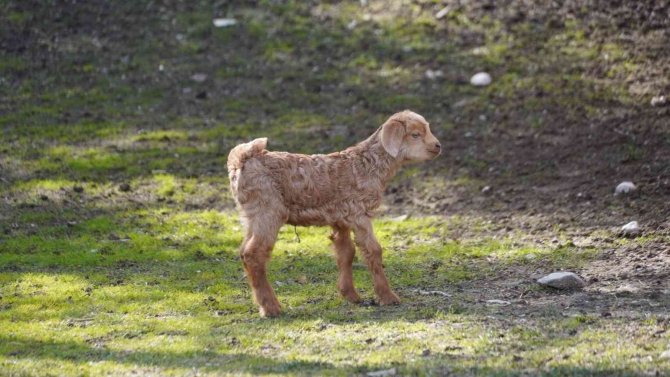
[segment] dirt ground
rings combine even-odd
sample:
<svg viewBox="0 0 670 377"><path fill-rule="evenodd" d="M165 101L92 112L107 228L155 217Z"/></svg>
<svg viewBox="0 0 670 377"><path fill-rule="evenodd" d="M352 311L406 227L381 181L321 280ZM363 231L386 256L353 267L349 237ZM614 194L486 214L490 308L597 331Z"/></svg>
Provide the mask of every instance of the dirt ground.
<svg viewBox="0 0 670 377"><path fill-rule="evenodd" d="M479 180L474 189L428 189L418 192L409 183L390 188L391 202L415 205L418 211L444 215L476 213L494 224L491 230L500 235L521 232L540 245L565 244L598 249L597 257L578 272L590 282L585 292L548 296L544 293L524 292L524 277L542 277L540 265L523 270L502 271L494 280L472 282L467 289L482 292L482 300L504 298L520 304L508 309L516 313L531 313L549 302L571 310L607 315L652 313L666 315L670 307L670 194L670 106L652 107L646 96L666 93L670 90L669 7L661 2L589 2L569 1L559 6L527 8L524 2L465 2L461 5L476 18L492 13L509 28L521 20L549 24L572 18L589 25L586 32L589 38L603 44L613 40L623 41L632 54L645 60L641 69L625 78L625 87L637 100L626 104L614 102L592 114L575 117L566 122L568 109L550 99L544 102L543 113L547 114L541 129L529 129L522 124L523 115L513 109L524 109L524 101L553 95L539 90L529 90L513 97L492 95L490 101L496 109L487 121L495 124L484 132L471 132L457 126L442 135L447 153L434 170L456 176L463 170ZM642 224L644 241L629 243L620 235L620 227L634 219ZM628 180L635 182L639 189L633 196L614 196L616 184ZM608 69L600 61L581 67L590 76ZM482 161L482 169L473 169L465 160L472 155ZM458 107L451 105L451 110L458 113ZM468 232L467 227L454 232ZM392 212L400 212L394 204ZM436 172L428 170L426 177Z"/></svg>

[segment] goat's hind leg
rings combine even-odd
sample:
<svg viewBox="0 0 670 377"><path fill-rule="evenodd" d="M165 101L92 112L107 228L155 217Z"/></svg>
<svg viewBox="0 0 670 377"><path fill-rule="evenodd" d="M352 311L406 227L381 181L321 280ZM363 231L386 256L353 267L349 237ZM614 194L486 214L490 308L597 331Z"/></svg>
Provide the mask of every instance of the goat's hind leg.
<svg viewBox="0 0 670 377"><path fill-rule="evenodd" d="M268 280L266 268L279 230L282 224L280 221L267 221L270 220L266 217L258 220L254 219L249 222L246 236L240 251L242 261L251 287L253 291L255 301L259 306L260 315L264 317L272 317L280 315L280 306L275 294Z"/></svg>

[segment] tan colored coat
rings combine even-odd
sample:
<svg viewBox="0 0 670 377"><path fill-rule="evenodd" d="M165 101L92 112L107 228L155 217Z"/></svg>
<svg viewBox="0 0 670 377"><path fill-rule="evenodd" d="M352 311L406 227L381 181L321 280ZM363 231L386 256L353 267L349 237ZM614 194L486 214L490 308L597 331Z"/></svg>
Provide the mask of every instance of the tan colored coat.
<svg viewBox="0 0 670 377"><path fill-rule="evenodd" d="M423 117L409 110L394 115L366 140L343 151L324 155L306 155L266 150L267 139L263 138L239 145L231 150L227 162L232 193L237 203L247 232L240 253L262 315L279 315L279 304L267 280L265 267L280 228L283 224L331 226L340 269L339 288L344 297L355 302L361 300L352 285L351 264L355 250L348 233L353 229L356 235L356 241L364 255L375 280L375 290L382 304L398 303L398 298L389 288L381 264L381 249L372 232L371 218L375 209L379 207L386 185L404 163L431 159L440 154L440 145Z"/></svg>

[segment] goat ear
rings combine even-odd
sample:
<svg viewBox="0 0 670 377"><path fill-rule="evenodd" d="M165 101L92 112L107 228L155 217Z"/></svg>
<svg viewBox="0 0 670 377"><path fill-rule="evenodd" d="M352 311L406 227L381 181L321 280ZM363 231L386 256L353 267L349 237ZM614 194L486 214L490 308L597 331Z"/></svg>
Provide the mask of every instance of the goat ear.
<svg viewBox="0 0 670 377"><path fill-rule="evenodd" d="M382 127L380 140L381 138L381 143L385 150L394 158L398 156L403 139L405 135L405 127L403 123L397 120L388 120Z"/></svg>

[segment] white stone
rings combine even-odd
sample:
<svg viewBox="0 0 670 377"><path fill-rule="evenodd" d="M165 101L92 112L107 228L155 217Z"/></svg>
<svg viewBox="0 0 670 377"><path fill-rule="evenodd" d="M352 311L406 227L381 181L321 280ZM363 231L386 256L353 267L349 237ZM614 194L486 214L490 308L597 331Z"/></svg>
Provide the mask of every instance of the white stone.
<svg viewBox="0 0 670 377"><path fill-rule="evenodd" d="M194 81L199 82L203 82L207 79L207 75L202 73L197 73L193 75L192 74L191 79Z"/></svg>
<svg viewBox="0 0 670 377"><path fill-rule="evenodd" d="M472 85L477 86L485 86L489 85L492 81L491 77L488 73L484 72L479 72L471 77L470 82Z"/></svg>
<svg viewBox="0 0 670 377"><path fill-rule="evenodd" d="M215 27L226 27L233 26L237 24L237 20L230 18L217 18L213 20L213 23Z"/></svg>
<svg viewBox="0 0 670 377"><path fill-rule="evenodd" d="M445 292L441 291L433 290L429 291L423 290L418 290L418 293L422 295L438 295L446 297L451 297L451 295Z"/></svg>
<svg viewBox="0 0 670 377"><path fill-rule="evenodd" d="M368 372L367 375L369 377L378 377L395 376L396 374L396 368L390 368L392 369L381 370L372 372Z"/></svg>
<svg viewBox="0 0 670 377"><path fill-rule="evenodd" d="M667 104L668 102L668 100L666 96L656 96L651 99L651 105L656 107L657 106L663 106Z"/></svg>
<svg viewBox="0 0 670 377"><path fill-rule="evenodd" d="M425 77L431 80L435 80L436 79L444 76L444 75L443 71L439 70L435 70L428 69L425 73Z"/></svg>
<svg viewBox="0 0 670 377"><path fill-rule="evenodd" d="M625 236L634 236L640 234L641 230L638 222L636 221L632 221L624 225L621 229L621 233Z"/></svg>
<svg viewBox="0 0 670 377"><path fill-rule="evenodd" d="M659 358L662 359L670 359L670 349L669 349L660 354Z"/></svg>
<svg viewBox="0 0 670 377"><path fill-rule="evenodd" d="M440 19L444 17L450 12L451 8L451 7L449 4L441 9L435 14L435 18L438 19Z"/></svg>
<svg viewBox="0 0 670 377"><path fill-rule="evenodd" d="M555 272L538 279L537 282L542 285L560 289L570 289L581 288L585 286L586 284L583 279L576 274L571 272Z"/></svg>
<svg viewBox="0 0 670 377"><path fill-rule="evenodd" d="M512 303L509 301L494 299L490 299L492 300L487 300L486 303L492 305L502 305L502 306L506 305L510 305Z"/></svg>
<svg viewBox="0 0 670 377"><path fill-rule="evenodd" d="M619 293L624 293L633 294L639 292L639 288L633 285L629 284L623 284L615 289L614 292Z"/></svg>
<svg viewBox="0 0 670 377"><path fill-rule="evenodd" d="M617 185L615 189L615 195L626 194L634 192L637 188L633 183L633 182L628 181L624 181Z"/></svg>

